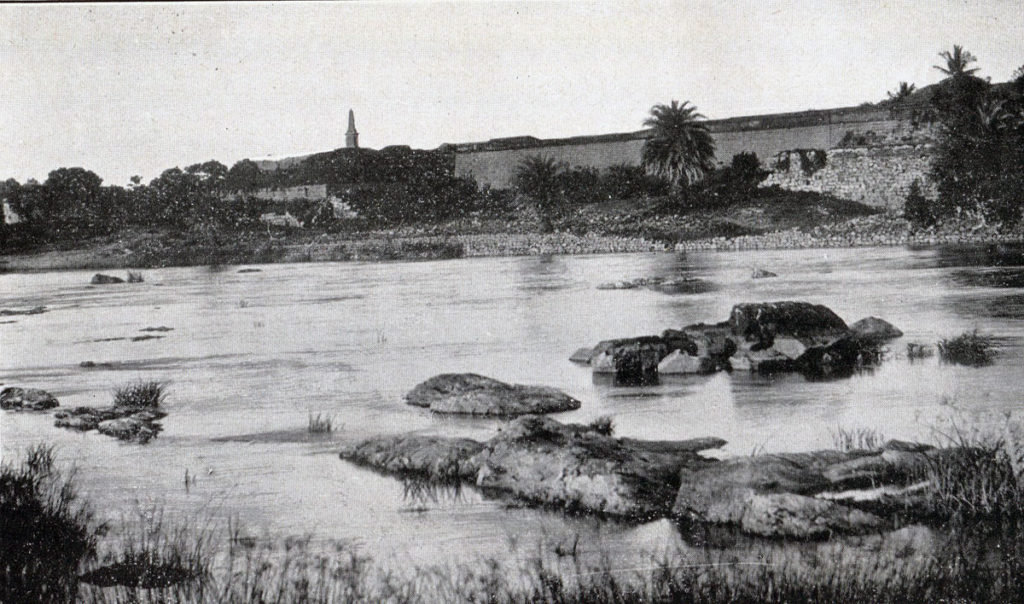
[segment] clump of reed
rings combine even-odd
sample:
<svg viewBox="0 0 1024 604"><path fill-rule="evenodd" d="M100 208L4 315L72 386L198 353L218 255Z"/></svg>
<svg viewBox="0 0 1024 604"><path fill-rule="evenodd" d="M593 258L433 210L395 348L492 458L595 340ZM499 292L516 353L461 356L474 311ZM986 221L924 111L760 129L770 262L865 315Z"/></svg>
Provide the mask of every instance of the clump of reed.
<svg viewBox="0 0 1024 604"><path fill-rule="evenodd" d="M130 407L137 408L158 409L166 399L167 393L166 384L159 381L152 380L148 381L142 381L118 387L114 392L114 407Z"/></svg>
<svg viewBox="0 0 1024 604"><path fill-rule="evenodd" d="M934 350L929 344L913 343L907 343L906 355L909 360L918 360L932 357L934 354Z"/></svg>
<svg viewBox="0 0 1024 604"><path fill-rule="evenodd" d="M995 356L994 341L993 337L982 335L975 330L971 332L966 332L953 338L942 339L937 344L940 357L944 362L969 366L983 366L991 363Z"/></svg>
<svg viewBox="0 0 1024 604"><path fill-rule="evenodd" d="M836 449L840 451L847 452L857 450L864 450L875 451L882 447L886 440L882 434L875 430L866 428L850 429L846 429L838 427L831 432L833 444Z"/></svg>
<svg viewBox="0 0 1024 604"><path fill-rule="evenodd" d="M333 417L324 415L320 413L314 415L311 411L308 416L307 432L311 434L328 434L333 432L334 428Z"/></svg>
<svg viewBox="0 0 1024 604"><path fill-rule="evenodd" d="M127 283L140 283L144 282L144 277L140 272L128 271L127 274Z"/></svg>
<svg viewBox="0 0 1024 604"><path fill-rule="evenodd" d="M592 420L589 424L589 428L593 431L605 436L612 436L614 432L614 422L612 416L604 415Z"/></svg>
<svg viewBox="0 0 1024 604"><path fill-rule="evenodd" d="M90 506L79 499L73 473L64 473L56 469L53 448L39 445L29 448L21 465L5 463L0 467L0 602L76 602L79 566L95 556L98 535L103 531L103 526L95 522Z"/></svg>

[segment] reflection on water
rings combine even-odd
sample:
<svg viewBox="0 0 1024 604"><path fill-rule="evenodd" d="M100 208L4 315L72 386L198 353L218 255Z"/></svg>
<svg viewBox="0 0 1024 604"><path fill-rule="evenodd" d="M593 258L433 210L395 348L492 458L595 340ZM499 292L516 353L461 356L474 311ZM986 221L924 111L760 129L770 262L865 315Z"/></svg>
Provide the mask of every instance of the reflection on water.
<svg viewBox="0 0 1024 604"><path fill-rule="evenodd" d="M1024 255L1020 248L987 246L955 249L864 249L477 259L424 263L267 265L255 274L192 267L150 270L140 285L90 286L87 271L0 275L0 308L48 307L46 313L22 316L0 328L0 382L53 391L65 407L109 404L113 387L141 378L166 380L171 390L163 432L147 446L128 445L95 433L80 434L53 428L51 415L0 414L0 443L5 460L41 440L56 444L62 460L76 462L85 492L111 520L140 502L157 503L174 515L205 507L274 536L310 534L321 540L357 539L372 554L413 562L473 559L505 553L509 541L575 535L598 540L621 556L694 541L734 547L739 537L701 527L682 529L667 521L636 525L526 508L465 488L456 493L402 482L338 460L336 449L373 435L410 432L489 439L501 420L436 416L401 402L413 385L437 373L471 371L511 382L550 384L583 401L582 408L555 417L584 423L608 414L620 436L666 440L718 435L729 442L716 456L830 447L835 429L874 429L889 438L929 439L955 403L961 422L1001 421L1001 412L1017 412L1024 369L1024 296L1018 268ZM826 304L849 322L871 315L887 319L905 332L881 366L841 379L815 381L796 374L672 376L652 385L616 385L567 360L573 350L607 339L656 333L701 321L723 321L734 303L787 299ZM1001 337L997 362L983 369L941 365L936 357L911 362L904 353L908 342L928 343L972 329ZM639 278L692 279L712 286L669 295L648 289L603 291L598 283ZM334 417L336 428L329 436L305 432L310 413ZM141 328L169 326L162 339L131 343ZM751 280L754 266L775 272L779 278ZM184 489L184 472L197 479Z"/></svg>

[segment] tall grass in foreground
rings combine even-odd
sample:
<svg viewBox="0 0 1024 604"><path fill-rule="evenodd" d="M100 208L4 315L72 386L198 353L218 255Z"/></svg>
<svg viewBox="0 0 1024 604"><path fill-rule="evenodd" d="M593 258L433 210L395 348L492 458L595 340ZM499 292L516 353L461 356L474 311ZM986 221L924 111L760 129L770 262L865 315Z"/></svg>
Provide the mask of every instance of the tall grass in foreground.
<svg viewBox="0 0 1024 604"><path fill-rule="evenodd" d="M167 394L166 386L163 382L155 381L143 381L118 387L114 392L114 407L133 407L153 409L159 408L166 398Z"/></svg>
<svg viewBox="0 0 1024 604"><path fill-rule="evenodd" d="M37 446L29 449L21 465L4 464L0 470L0 602L21 603L45 602L52 603L75 601L80 566L94 557L98 538L104 527L95 523L89 507L79 500L72 477L56 470L52 448Z"/></svg>

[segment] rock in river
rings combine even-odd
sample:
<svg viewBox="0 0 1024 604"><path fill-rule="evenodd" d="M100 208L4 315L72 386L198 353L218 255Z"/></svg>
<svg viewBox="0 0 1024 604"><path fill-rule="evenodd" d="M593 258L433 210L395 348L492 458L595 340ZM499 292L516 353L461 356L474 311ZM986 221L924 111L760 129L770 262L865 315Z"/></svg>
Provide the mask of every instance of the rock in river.
<svg viewBox="0 0 1024 604"><path fill-rule="evenodd" d="M99 273L97 273L92 277L91 284L97 285L100 284L116 284L126 282L122 278Z"/></svg>
<svg viewBox="0 0 1024 604"><path fill-rule="evenodd" d="M162 426L156 421L166 416L166 412L150 407L126 406L113 405L106 407L80 407L58 412L54 426L83 432L97 430L101 433L129 442L145 443L152 439L161 431Z"/></svg>
<svg viewBox="0 0 1024 604"><path fill-rule="evenodd" d="M506 424L494 437L483 443L468 439L417 435L400 435L374 438L341 450L341 458L399 475L416 475L429 480L469 482L490 493L540 505L639 519L672 517L683 520L734 526L752 535L806 539L871 532L912 520L916 512L926 513L920 494L926 486L919 483L931 459L964 454L962 449L937 449L893 440L878 450L826 451L748 456L719 460L699 456L700 451L722 447L726 441L710 437L678 441L647 441L610 436L591 426L563 424L547 417L524 416Z"/></svg>
<svg viewBox="0 0 1024 604"><path fill-rule="evenodd" d="M897 338L902 337L903 332L885 320L873 316L859 320L850 326L850 331L859 339L870 342L876 342L880 343Z"/></svg>
<svg viewBox="0 0 1024 604"><path fill-rule="evenodd" d="M490 416L513 416L567 411L579 409L581 402L556 389L544 386L509 384L480 375L468 373L464 374L444 374L433 377L419 384L405 396L405 400L410 405L429 408L432 412Z"/></svg>
<svg viewBox="0 0 1024 604"><path fill-rule="evenodd" d="M40 389L13 387L6 387L0 393L0 409L9 410L23 410L38 411L47 410L59 406L58 399L48 392Z"/></svg>

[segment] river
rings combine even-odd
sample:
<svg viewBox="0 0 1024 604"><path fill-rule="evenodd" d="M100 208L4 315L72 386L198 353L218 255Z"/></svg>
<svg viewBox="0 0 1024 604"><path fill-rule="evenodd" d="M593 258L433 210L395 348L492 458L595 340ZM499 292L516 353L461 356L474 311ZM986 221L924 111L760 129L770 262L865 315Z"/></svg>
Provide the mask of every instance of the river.
<svg viewBox="0 0 1024 604"><path fill-rule="evenodd" d="M3 317L0 323L0 383L48 389L66 406L109 404L114 387L142 379L166 380L170 389L164 431L148 445L124 444L95 432L81 434L54 428L52 415L3 412L0 417L3 460L14 460L32 443L53 443L62 462L76 465L81 488L104 518L118 520L139 508L158 507L171 517L201 514L236 517L253 534L271 538L308 534L318 541L351 540L375 557L403 562L463 561L504 553L511 544L583 534L625 551L653 551L679 541L675 526L666 521L635 525L528 509L485 498L469 487L457 493L419 493L400 482L337 459L338 445L378 434L413 432L488 438L500 421L442 417L402 404L403 393L435 373L473 371L503 380L557 386L584 402L580 410L555 416L558 420L583 422L611 414L618 435L654 439L718 436L728 440L722 456L831 447L836 429L873 429L888 438L931 440L957 426L997 426L1020 408L1024 368L1024 253L1021 248L983 246L970 248L877 248L711 253L491 258L409 263L268 264L249 274L230 268L172 268L146 271L143 284L91 286L92 271L0 274L0 309L47 306L44 314ZM798 375L767 378L736 373L665 380L655 387L617 387L593 378L589 370L566 360L575 349L608 338L656 333L693 322L724 320L735 302L803 300L827 305L849 322L874 314L906 332L879 368L843 379L812 382ZM999 355L989 367L970 368L905 358L906 342L928 343L972 329L999 337ZM673 295L648 290L606 291L594 289L600 282L652 276L701 278L709 287ZM310 413L333 417L334 433L318 436L306 434ZM754 266L777 272L779 278L751 280ZM115 368L82 368L83 361L121 363ZM162 337L132 342L145 333ZM196 480L185 489L185 471Z"/></svg>

